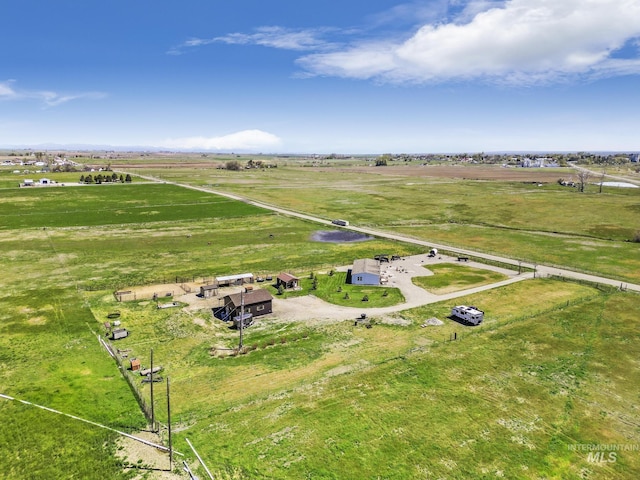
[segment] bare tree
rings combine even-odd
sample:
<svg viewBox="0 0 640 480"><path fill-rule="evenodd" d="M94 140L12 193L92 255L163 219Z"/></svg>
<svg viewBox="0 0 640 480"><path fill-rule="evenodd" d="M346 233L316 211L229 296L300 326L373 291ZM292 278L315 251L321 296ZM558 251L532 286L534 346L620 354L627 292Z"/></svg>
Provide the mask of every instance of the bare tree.
<svg viewBox="0 0 640 480"><path fill-rule="evenodd" d="M577 177L579 186L579 190L580 192L584 192L586 185L591 177L591 172L587 170L581 169L576 173Z"/></svg>

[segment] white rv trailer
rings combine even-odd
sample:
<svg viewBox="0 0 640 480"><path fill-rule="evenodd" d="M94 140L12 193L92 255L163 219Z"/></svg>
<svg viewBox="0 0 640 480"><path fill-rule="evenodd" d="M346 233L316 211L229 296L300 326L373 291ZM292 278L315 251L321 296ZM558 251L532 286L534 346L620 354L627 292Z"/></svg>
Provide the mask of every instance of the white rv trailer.
<svg viewBox="0 0 640 480"><path fill-rule="evenodd" d="M453 316L466 321L474 325L480 324L483 320L484 312L480 310L473 306L467 306L461 305L453 308L451 314Z"/></svg>

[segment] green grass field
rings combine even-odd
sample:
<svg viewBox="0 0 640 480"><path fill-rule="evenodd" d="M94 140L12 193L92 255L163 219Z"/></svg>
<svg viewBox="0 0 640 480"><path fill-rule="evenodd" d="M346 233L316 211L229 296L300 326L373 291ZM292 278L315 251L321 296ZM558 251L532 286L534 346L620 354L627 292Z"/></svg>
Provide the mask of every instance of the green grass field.
<svg viewBox="0 0 640 480"><path fill-rule="evenodd" d="M489 168L484 166L468 166L451 169L455 174L429 176L429 172L437 172L439 167L424 167L421 171L409 165L403 167L355 169L348 163L335 162L313 167L304 162L287 161L276 169L232 172L212 169L139 169L134 170L162 178L234 193L294 210L312 213L326 219L344 218L359 226L368 226L405 234L419 239L508 256L541 264L564 266L609 276L636 283L640 283L640 247L630 241L640 228L640 189L605 187L600 195L598 187L590 186L583 195L573 189L559 186L555 180L572 176L572 169L531 169L530 181L474 180L476 170ZM499 178L505 170L495 165L495 177ZM545 179L540 185L535 181L539 176Z"/></svg>
<svg viewBox="0 0 640 480"><path fill-rule="evenodd" d="M550 281L539 281L477 295L468 300L486 306L487 322L482 327L470 330L446 319L447 305L424 307L402 314L413 322L411 327L377 325L371 330L353 327L351 322L316 327L307 339L289 330L278 334L297 339L257 349L244 356L216 360L192 354L180 361L185 373L176 375L176 390L188 392L186 397L176 393L177 416L189 423L188 435L219 473L238 471L248 478L422 478L426 472L442 478L468 478L503 475L507 478L581 478L587 470L595 478L632 478L640 469L640 460L635 452L621 453L617 464L590 465L585 454L570 450L575 444L630 444L638 432L628 421L637 417L631 406L637 394L638 370L625 368L637 352L631 345L634 333L628 312L639 305L634 295L604 295L590 288ZM446 320L443 327L418 328L418 322L434 315ZM454 330L459 340L447 341ZM617 399L613 404L607 400L613 393Z"/></svg>
<svg viewBox="0 0 640 480"><path fill-rule="evenodd" d="M412 279L413 283L435 294L442 294L464 289L476 287L506 280L507 276L497 272L468 267L463 265L449 264L441 264L439 265L432 265L428 267L434 274L433 276L421 277L415 277Z"/></svg>
<svg viewBox="0 0 640 480"><path fill-rule="evenodd" d="M97 339L108 313L117 310L132 335L115 344L148 365L150 350L171 381L175 446L193 467L196 463L185 438L193 443L217 479L333 479L506 478L619 479L640 477L640 417L637 411L639 376L637 330L640 295L605 291L571 282L537 279L400 312L386 319L373 318L373 328L355 327L353 321L317 321L310 310L307 321L287 322L275 315L244 331L244 351L234 352L239 333L213 318L208 307L158 309L152 301L116 302L114 289L247 272L260 275L291 271L302 279L303 292L342 305L376 307L399 304L403 298L397 289L344 285L344 273L328 271L381 252L408 255L426 252L415 246L380 240L342 244L312 241L317 225L202 192L161 183L20 189L0 174L3 200L0 204L0 392L127 432L145 430L147 423L127 382ZM638 194L632 191L579 194L550 183L538 186L514 182L404 176L396 170L349 171L356 161L319 168L289 160L267 171L229 172L207 167L178 169L167 160L135 159L135 171L144 171L145 161L172 167L145 169L148 173L246 195L258 200L330 218L338 217L435 241L597 272L633 281L640 270L638 245L625 240L638 223ZM61 479L160 478L159 471L125 468L117 456L117 433L0 397L0 477ZM445 264L434 266L435 275L415 281L424 288L442 292L501 280L492 272ZM478 304L486 313L480 327L465 327L447 318L453 304ZM618 451L614 462L596 462L579 445L629 445L637 449ZM167 422L164 384L157 384L156 413L162 426ZM150 388L138 378L133 380L147 402ZM432 316L445 322L440 326L420 327ZM317 290L313 290L309 273L318 274Z"/></svg>
<svg viewBox="0 0 640 480"><path fill-rule="evenodd" d="M138 185L126 184L103 184L71 187L40 187L6 190L0 209L0 216L2 228L65 227L134 224L150 223L160 221L164 222L242 217L268 214L265 210L243 203L204 193L169 185L153 184Z"/></svg>

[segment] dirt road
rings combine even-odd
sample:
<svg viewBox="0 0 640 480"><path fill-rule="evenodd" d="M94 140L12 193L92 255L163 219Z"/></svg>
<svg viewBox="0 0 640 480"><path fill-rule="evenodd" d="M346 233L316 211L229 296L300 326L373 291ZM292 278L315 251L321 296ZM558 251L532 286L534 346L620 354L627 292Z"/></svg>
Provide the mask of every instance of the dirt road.
<svg viewBox="0 0 640 480"><path fill-rule="evenodd" d="M464 256L471 256L495 261L516 267L521 266L527 268L535 269L538 276L556 275L571 279L577 279L626 289L631 291L640 292L640 285L627 283L595 275L579 273L566 269L524 262L505 257L483 253L417 239L401 235L368 228L354 226L342 227L343 228L368 235L424 246L426 248L436 248ZM218 195L247 203L285 215L315 222L324 225L332 225L331 221L303 213L293 211L261 202L254 201L240 196L203 187L199 187L175 182L169 182L149 176L140 176L141 178L162 183L167 183L182 187Z"/></svg>

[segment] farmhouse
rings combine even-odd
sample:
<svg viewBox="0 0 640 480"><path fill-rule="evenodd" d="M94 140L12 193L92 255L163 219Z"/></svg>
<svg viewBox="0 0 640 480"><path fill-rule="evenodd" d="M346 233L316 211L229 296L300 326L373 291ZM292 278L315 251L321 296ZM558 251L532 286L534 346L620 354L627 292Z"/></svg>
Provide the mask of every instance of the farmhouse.
<svg viewBox="0 0 640 480"><path fill-rule="evenodd" d="M299 278L292 275L288 273L281 273L277 276L276 283L276 288L278 288L282 285L286 289L294 289L298 287L299 283Z"/></svg>
<svg viewBox="0 0 640 480"><path fill-rule="evenodd" d="M360 259L354 261L351 271L351 284L362 285L380 285L381 281L381 274L380 263L378 260L370 259Z"/></svg>
<svg viewBox="0 0 640 480"><path fill-rule="evenodd" d="M253 274L249 273L240 274L227 276L216 277L216 282L219 287L235 285L242 285L246 283L254 283L254 278Z"/></svg>
<svg viewBox="0 0 640 480"><path fill-rule="evenodd" d="M480 324L483 320L484 312L480 310L473 306L468 306L460 305L462 306L457 306L452 309L451 316L464 320L474 325Z"/></svg>
<svg viewBox="0 0 640 480"><path fill-rule="evenodd" d="M266 289L257 289L250 291L227 295L223 299L226 318L230 318L241 314L241 307L244 303L244 314L251 314L255 317L272 313L272 303L273 297Z"/></svg>

